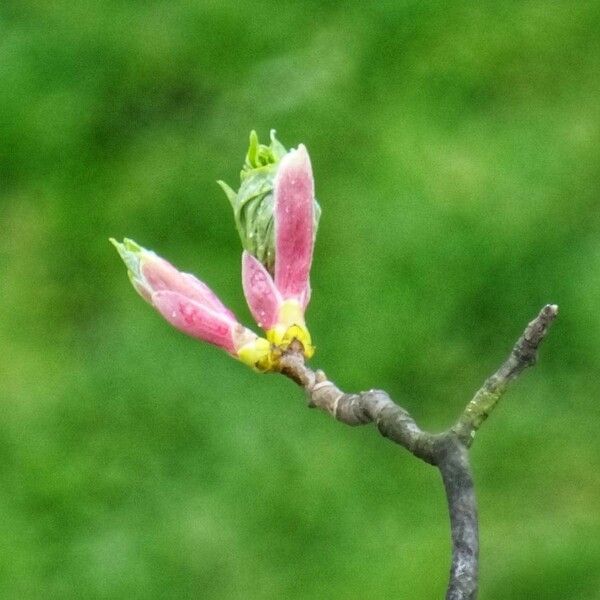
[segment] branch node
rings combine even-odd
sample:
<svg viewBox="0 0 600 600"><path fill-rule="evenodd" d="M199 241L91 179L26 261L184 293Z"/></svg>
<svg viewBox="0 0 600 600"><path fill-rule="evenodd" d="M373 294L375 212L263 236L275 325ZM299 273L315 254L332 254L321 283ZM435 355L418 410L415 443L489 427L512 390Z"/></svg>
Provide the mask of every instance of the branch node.
<svg viewBox="0 0 600 600"><path fill-rule="evenodd" d="M318 368L315 372L315 382L318 384L326 382L328 380L326 375L324 371Z"/></svg>

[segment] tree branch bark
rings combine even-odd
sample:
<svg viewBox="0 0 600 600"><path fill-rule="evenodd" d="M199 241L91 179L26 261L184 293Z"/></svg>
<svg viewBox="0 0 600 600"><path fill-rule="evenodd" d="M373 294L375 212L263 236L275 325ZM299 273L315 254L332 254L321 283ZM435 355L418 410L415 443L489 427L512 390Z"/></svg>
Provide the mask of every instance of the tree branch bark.
<svg viewBox="0 0 600 600"><path fill-rule="evenodd" d="M451 526L452 548L452 562L446 600L475 600L477 593L478 581L478 523L475 493L468 452L476 432L495 407L510 383L526 368L535 364L539 347L558 312L557 305L546 305L528 325L507 359L493 375L488 378L465 408L455 425L443 433L435 434L422 430L408 412L393 401L382 389L356 393L344 393L320 370L314 371L305 365L301 347L294 341L280 360L280 372L305 389L309 406L324 410L337 420L352 426L374 423L381 435L402 446L417 457L440 470L447 498Z"/></svg>

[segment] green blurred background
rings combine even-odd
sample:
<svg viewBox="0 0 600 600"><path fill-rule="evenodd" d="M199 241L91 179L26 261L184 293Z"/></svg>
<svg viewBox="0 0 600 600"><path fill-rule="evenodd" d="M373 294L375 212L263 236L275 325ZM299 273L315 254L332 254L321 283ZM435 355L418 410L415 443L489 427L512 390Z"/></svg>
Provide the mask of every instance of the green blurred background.
<svg viewBox="0 0 600 600"><path fill-rule="evenodd" d="M311 154L323 213L313 270L313 299L307 316L318 351L313 361L348 391L384 387L430 430L445 428L507 352L525 325L547 301L561 304L561 316L542 350L540 364L520 380L479 435L472 454L482 521L481 599L600 599L600 310L600 3L583 1L463 2L384 1L375 3L218 1L2 1L0 21L0 598L353 599L443 597L449 562L449 533L443 490L436 471L379 437L372 428L351 429L305 407L302 392L282 377L256 375L215 348L195 342L170 328L133 291L108 237L129 236L205 280L249 324L239 279L240 247L228 204L215 179L236 183L252 127L265 138L273 126L287 147L304 141Z"/></svg>

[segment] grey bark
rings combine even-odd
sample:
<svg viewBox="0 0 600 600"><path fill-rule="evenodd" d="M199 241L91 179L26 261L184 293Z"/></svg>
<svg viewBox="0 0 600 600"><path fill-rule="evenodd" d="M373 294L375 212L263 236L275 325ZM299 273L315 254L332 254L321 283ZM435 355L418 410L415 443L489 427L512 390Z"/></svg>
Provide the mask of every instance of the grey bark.
<svg viewBox="0 0 600 600"><path fill-rule="evenodd" d="M467 405L455 424L444 433L434 434L422 430L408 412L393 401L387 393L379 389L356 393L344 393L321 371L314 371L305 365L301 347L293 343L281 359L279 371L303 387L307 394L309 406L324 410L337 420L352 426L374 423L381 435L402 446L417 457L440 470L446 494L451 525L452 559L449 582L446 595L446 600L474 600L477 594L478 582L478 555L479 549L477 508L468 451L476 432L493 410L510 383L526 368L535 364L538 348L558 312L557 305L546 305L528 325L507 359L493 375L489 377Z"/></svg>

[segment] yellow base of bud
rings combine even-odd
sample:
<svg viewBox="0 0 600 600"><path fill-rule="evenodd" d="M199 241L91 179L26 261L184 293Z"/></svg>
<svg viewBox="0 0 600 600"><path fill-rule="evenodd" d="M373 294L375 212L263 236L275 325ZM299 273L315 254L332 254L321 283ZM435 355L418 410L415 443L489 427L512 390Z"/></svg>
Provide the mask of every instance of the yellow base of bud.
<svg viewBox="0 0 600 600"><path fill-rule="evenodd" d="M303 346L303 353L306 358L311 358L315 350L309 333L304 322L302 308L296 300L287 300L281 305L278 322L274 327L266 331L267 339L261 338L256 338L242 345L237 351L237 355L240 361L259 372L270 372L277 371L282 352L286 350L295 339Z"/></svg>
<svg viewBox="0 0 600 600"><path fill-rule="evenodd" d="M310 334L305 325L303 314L303 307L295 300L289 299L284 301L279 310L278 321L274 327L266 331L267 339L275 346L283 350L287 349L294 339L301 343L303 347L303 353L306 358L311 358L315 350L312 344Z"/></svg>
<svg viewBox="0 0 600 600"><path fill-rule="evenodd" d="M312 344L310 334L304 325L294 324L290 326L282 325L277 325L266 332L267 339L275 346L283 350L287 349L294 339L302 344L304 356L309 359L314 355L315 349Z"/></svg>
<svg viewBox="0 0 600 600"><path fill-rule="evenodd" d="M263 338L257 338L257 339L242 346L237 352L239 360L256 371L264 373L277 370L280 353L278 349L274 348L268 340Z"/></svg>

